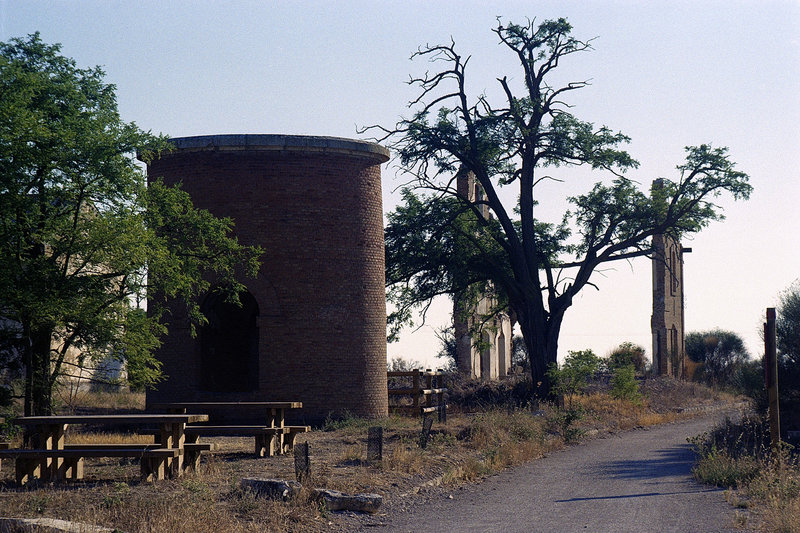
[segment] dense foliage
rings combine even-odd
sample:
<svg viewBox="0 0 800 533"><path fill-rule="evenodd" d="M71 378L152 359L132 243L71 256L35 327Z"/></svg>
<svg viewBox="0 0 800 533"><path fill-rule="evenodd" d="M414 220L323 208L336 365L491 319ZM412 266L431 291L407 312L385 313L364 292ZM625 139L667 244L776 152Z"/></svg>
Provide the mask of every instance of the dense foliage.
<svg viewBox="0 0 800 533"><path fill-rule="evenodd" d="M186 192L155 182L149 188L136 156L146 160L169 148L166 138L145 132L119 118L114 86L105 82L101 68L80 69L73 60L60 55L60 45L48 45L36 34L0 44L0 316L0 371L8 378L23 376L26 414L49 414L53 389L61 378L95 362L112 359L127 363L133 385L148 386L159 380L160 364L151 356L165 330L165 301L183 301L194 322L202 321L197 298L215 287L235 300L242 287L234 273L255 275L261 250L241 246L231 235L232 222L194 208Z"/></svg>
<svg viewBox="0 0 800 533"><path fill-rule="evenodd" d="M713 386L729 386L734 383L743 366L750 357L743 340L737 333L720 329L716 329L704 332L691 332L686 335L685 342L686 353L692 361L702 364L699 377Z"/></svg>

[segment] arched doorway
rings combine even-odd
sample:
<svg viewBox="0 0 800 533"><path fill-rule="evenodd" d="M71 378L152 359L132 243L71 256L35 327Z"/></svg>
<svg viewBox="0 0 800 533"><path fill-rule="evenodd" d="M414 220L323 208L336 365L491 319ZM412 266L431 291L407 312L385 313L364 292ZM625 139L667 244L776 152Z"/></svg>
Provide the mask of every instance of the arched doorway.
<svg viewBox="0 0 800 533"><path fill-rule="evenodd" d="M214 392L245 392L258 389L259 349L259 337L258 324L259 308L254 296L245 290L239 296L241 307L225 301L224 296L217 294L209 294L200 308L209 322L200 329L201 366L200 385L203 390Z"/></svg>

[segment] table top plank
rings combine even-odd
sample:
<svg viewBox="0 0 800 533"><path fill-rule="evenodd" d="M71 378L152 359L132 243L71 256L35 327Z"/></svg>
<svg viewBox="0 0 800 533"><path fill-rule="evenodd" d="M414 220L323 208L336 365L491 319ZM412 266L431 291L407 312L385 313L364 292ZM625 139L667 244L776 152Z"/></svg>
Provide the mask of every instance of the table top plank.
<svg viewBox="0 0 800 533"><path fill-rule="evenodd" d="M251 401L247 401L235 402L231 401L213 402L204 401L202 402L164 402L154 403L148 406L148 408L161 409L190 408L223 408L227 407L248 408L285 409L297 409L302 408L302 402L295 401L283 402Z"/></svg>
<svg viewBox="0 0 800 533"><path fill-rule="evenodd" d="M21 425L71 424L92 424L99 423L122 424L174 423L186 423L205 422L209 420L208 414L117 414L115 415L57 415L21 417L14 422Z"/></svg>

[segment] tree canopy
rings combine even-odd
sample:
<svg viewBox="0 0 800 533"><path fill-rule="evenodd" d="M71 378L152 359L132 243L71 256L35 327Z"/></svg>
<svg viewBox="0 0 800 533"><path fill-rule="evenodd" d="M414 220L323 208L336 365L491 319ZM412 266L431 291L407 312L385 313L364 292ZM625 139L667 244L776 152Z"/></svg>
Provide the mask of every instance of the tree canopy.
<svg viewBox="0 0 800 533"><path fill-rule="evenodd" d="M702 377L710 384L715 386L731 384L744 363L749 359L749 354L741 337L734 332L717 328L703 332L692 332L686 335L685 342L686 355L694 362L701 363Z"/></svg>
<svg viewBox="0 0 800 533"><path fill-rule="evenodd" d="M777 347L781 357L785 364L794 366L800 374L800 282L796 282L781 294L778 309L776 325L777 341Z"/></svg>
<svg viewBox="0 0 800 533"><path fill-rule="evenodd" d="M131 380L144 387L158 381L160 364L151 356L165 330L165 302L183 300L195 322L202 321L196 297L216 287L235 300L242 286L237 275L257 273L260 249L242 246L231 235L233 223L194 208L185 191L156 182L148 186L136 154L145 161L170 147L166 138L143 131L119 117L114 86L105 82L101 68L82 69L71 59L60 55L60 46L43 43L38 33L0 44L0 318L0 362L8 378L16 372L24 375L25 414L49 414L53 389L61 377L72 373L74 367L110 358L127 362Z"/></svg>
<svg viewBox="0 0 800 533"><path fill-rule="evenodd" d="M496 103L484 94L471 95L467 88L469 57L460 56L455 43L422 47L411 57L429 60L436 69L410 81L419 88L419 95L410 104L411 118L401 118L394 127L371 127L395 152L402 171L410 177L400 206L389 216L386 230L388 298L396 310L389 318L391 336L436 294L460 295L475 284L491 283L499 306L509 309L519 324L527 346L534 383L543 382L542 392L547 392L546 366L556 361L559 335L564 315L577 293L591 283L592 274L602 263L652 255L651 236L664 233L677 237L696 232L723 216L715 200L724 192L736 199L747 199L751 190L747 175L735 169L725 149L708 144L686 147L686 160L677 166L677 177L659 181L660 185L646 192L624 174L639 164L624 148L629 139L624 134L576 118L566 100L571 92L588 86L586 80L554 85L552 72L571 56L591 50L591 41L572 37L572 27L564 18L520 25L499 21L493 32L519 63L519 74L497 76L504 99ZM548 222L538 217L539 185L548 178L547 168L587 166L605 175L584 194L569 197L571 207L558 222ZM471 173L484 193L472 199L457 191L455 175L458 171ZM500 194L501 187L513 187L518 196L515 205L505 205Z"/></svg>

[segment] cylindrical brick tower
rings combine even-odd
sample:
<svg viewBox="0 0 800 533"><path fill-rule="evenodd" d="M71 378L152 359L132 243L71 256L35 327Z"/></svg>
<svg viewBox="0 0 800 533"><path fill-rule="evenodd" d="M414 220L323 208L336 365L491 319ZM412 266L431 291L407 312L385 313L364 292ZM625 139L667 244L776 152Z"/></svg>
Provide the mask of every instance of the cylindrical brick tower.
<svg viewBox="0 0 800 533"><path fill-rule="evenodd" d="M302 413L286 413L308 422L320 421L330 413L348 412L365 417L387 416L384 266L384 248L380 165L389 159L389 151L377 144L341 138L279 135L215 135L171 139L176 149L149 163L148 179L162 178L166 184L180 182L198 208L235 220L235 232L242 244L259 245L265 249L258 279L243 280L248 289L240 309L208 296L200 304L210 323L192 339L185 316L173 316L159 356L168 379L148 394L148 403L175 401L303 401Z"/></svg>

